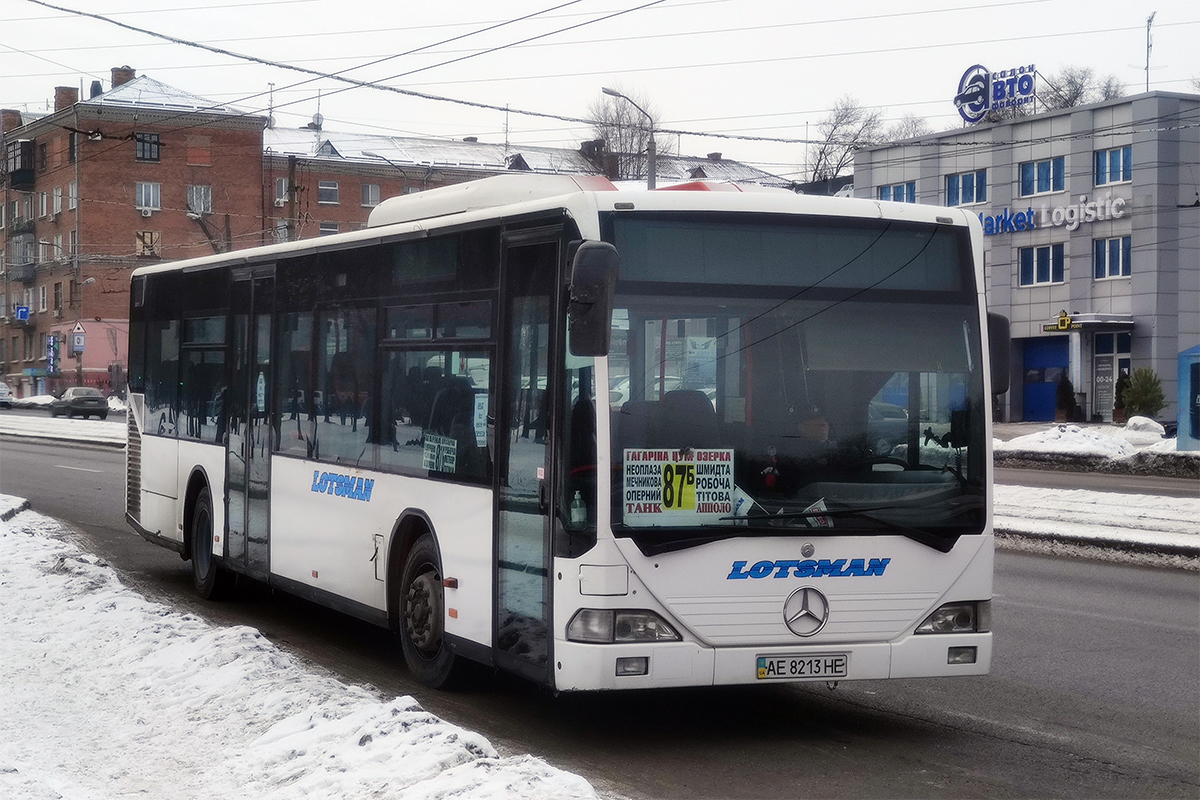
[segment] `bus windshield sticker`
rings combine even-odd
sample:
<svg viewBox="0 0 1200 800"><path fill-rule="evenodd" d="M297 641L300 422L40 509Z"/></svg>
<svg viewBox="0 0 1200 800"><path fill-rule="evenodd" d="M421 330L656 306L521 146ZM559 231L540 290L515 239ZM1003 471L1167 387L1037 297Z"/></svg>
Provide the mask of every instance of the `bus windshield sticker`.
<svg viewBox="0 0 1200 800"><path fill-rule="evenodd" d="M733 449L667 449L624 449L623 481L624 523L635 526L683 526L717 522L734 512Z"/></svg>
<svg viewBox="0 0 1200 800"><path fill-rule="evenodd" d="M452 473L456 471L457 442L454 438L426 432L424 436L423 469L435 472L445 472Z"/></svg>
<svg viewBox="0 0 1200 800"><path fill-rule="evenodd" d="M487 420L488 398L487 393L476 393L474 397L473 426L477 446L484 449L487 445Z"/></svg>
<svg viewBox="0 0 1200 800"><path fill-rule="evenodd" d="M805 517L808 526L818 528L831 528L835 526L832 517L826 516L814 516ZM805 509L802 513L806 515L818 512L823 512L828 510L823 497Z"/></svg>

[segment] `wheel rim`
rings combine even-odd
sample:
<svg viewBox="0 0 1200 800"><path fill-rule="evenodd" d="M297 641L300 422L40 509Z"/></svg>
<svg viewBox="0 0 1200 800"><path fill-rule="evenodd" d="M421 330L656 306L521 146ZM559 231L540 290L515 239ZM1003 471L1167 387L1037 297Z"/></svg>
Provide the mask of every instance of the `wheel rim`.
<svg viewBox="0 0 1200 800"><path fill-rule="evenodd" d="M424 570L412 580L406 592L404 622L407 636L422 657L431 658L437 655L441 646L441 627L442 615L440 585L440 580L436 571L431 565L425 565Z"/></svg>

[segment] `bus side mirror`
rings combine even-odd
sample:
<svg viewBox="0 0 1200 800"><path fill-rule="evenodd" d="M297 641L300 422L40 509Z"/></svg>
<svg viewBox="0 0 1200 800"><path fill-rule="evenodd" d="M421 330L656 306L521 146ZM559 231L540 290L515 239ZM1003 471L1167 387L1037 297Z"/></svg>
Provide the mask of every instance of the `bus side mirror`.
<svg viewBox="0 0 1200 800"><path fill-rule="evenodd" d="M988 329L990 369L991 375L991 391L993 395L1003 394L1010 389L1010 322L1007 317L989 311L987 315Z"/></svg>
<svg viewBox="0 0 1200 800"><path fill-rule="evenodd" d="M568 309L569 342L571 355L583 357L606 356L609 352L611 336L611 316L619 265L619 255L615 247L607 243L595 241L584 241L579 247L573 260Z"/></svg>

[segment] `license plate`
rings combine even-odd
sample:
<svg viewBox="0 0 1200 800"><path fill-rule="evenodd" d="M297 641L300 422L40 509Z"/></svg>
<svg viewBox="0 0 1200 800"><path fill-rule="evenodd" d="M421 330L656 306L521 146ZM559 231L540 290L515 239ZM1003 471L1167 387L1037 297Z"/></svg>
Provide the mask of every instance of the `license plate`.
<svg viewBox="0 0 1200 800"><path fill-rule="evenodd" d="M795 680L845 678L848 674L848 654L822 654L799 656L757 656L757 679L762 680Z"/></svg>

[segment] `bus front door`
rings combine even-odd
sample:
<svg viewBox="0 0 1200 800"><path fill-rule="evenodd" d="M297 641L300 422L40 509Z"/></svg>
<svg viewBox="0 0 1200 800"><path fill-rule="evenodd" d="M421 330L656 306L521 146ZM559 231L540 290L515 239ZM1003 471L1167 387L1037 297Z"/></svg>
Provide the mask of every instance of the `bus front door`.
<svg viewBox="0 0 1200 800"><path fill-rule="evenodd" d="M225 407L227 429L226 476L226 564L235 571L265 580L269 572L269 521L270 399L271 321L274 290L273 268L257 269L235 274L232 286L231 352L230 379Z"/></svg>
<svg viewBox="0 0 1200 800"><path fill-rule="evenodd" d="M496 597L495 654L497 665L543 683L550 680L551 631L550 626L550 517L552 501L550 398L555 382L549 371L552 350L555 271L559 242L542 240L508 245L505 252L506 337L503 359L503 399L495 427L498 446L496 538Z"/></svg>

